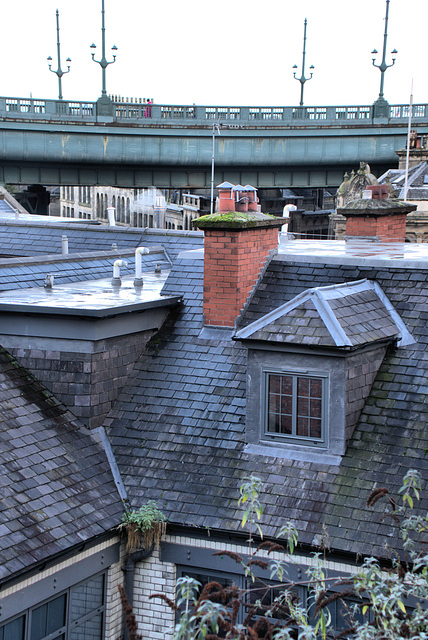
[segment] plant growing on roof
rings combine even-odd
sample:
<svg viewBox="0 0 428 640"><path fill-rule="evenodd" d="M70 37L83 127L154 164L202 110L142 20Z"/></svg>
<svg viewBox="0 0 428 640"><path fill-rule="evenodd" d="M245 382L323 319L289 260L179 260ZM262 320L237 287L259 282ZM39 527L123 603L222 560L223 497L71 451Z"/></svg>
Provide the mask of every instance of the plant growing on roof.
<svg viewBox="0 0 428 640"><path fill-rule="evenodd" d="M143 546L148 549L153 543L158 547L161 537L166 533L167 518L159 508L155 501L151 500L137 510L128 510L123 514L121 528L125 529L127 536L127 540L126 551L132 552Z"/></svg>

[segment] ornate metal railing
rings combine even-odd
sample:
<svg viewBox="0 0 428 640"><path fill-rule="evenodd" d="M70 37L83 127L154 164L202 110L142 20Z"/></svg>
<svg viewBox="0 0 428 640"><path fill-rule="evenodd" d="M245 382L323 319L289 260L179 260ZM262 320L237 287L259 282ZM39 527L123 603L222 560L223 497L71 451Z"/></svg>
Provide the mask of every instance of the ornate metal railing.
<svg viewBox="0 0 428 640"><path fill-rule="evenodd" d="M0 97L0 119L66 120L95 122L100 120L117 122L124 121L143 126L149 124L177 125L181 126L221 122L227 124L230 128L246 126L311 126L322 127L348 123L354 125L369 125L373 120L373 105L357 106L299 106L269 107L174 105L162 105L145 102L113 102L111 117L97 115L97 103L59 100L45 100L21 98ZM390 124L408 119L410 107L406 105L391 105L388 120ZM428 122L428 105L424 104L413 105L412 119L416 123L424 121Z"/></svg>

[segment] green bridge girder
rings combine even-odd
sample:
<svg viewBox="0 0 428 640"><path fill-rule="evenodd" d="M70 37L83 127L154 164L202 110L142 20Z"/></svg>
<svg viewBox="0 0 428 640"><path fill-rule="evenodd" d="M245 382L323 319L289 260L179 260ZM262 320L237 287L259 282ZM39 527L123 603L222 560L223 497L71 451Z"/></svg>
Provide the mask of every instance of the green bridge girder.
<svg viewBox="0 0 428 640"><path fill-rule="evenodd" d="M215 181L227 180L264 187L313 186L336 186L341 182L344 171L354 169L362 159L379 171L398 165L396 151L406 146L407 122L404 117L370 119L363 107L329 107L319 113L331 118L310 119L310 108L287 121L284 107L282 119L260 119L236 117L236 108L205 107L205 117L195 117L197 107L171 107L151 106L148 117L147 106L139 108L138 117L121 108L112 118L84 112L85 103L59 103L62 108L65 104L79 105L80 113L50 113L53 108L49 101L44 101L44 111L34 111L36 101L0 98L0 182L21 184L36 183L53 185L92 184L131 187L205 187L210 186L213 131L213 124L220 124L220 133L215 135ZM428 108L418 110L417 126L419 134L428 133ZM342 117L342 109L359 109L364 116L358 119ZM177 108L195 110L179 118L161 116ZM18 101L19 110L6 109L8 99ZM30 103L27 111L23 110L21 103ZM263 108L273 116L275 108ZM329 114L328 109L335 109L336 118Z"/></svg>

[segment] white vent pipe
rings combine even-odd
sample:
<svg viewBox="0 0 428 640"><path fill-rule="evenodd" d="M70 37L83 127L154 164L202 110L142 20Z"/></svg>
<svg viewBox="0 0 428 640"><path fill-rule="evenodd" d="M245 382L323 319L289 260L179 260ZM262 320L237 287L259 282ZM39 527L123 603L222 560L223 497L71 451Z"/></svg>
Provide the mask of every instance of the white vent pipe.
<svg viewBox="0 0 428 640"><path fill-rule="evenodd" d="M48 289L52 289L53 288L54 280L54 275L52 274L48 274L45 276L44 287Z"/></svg>
<svg viewBox="0 0 428 640"><path fill-rule="evenodd" d="M142 271L142 260L141 256L144 254L149 254L150 252L147 247L137 247L135 251L135 273L134 286L143 286Z"/></svg>
<svg viewBox="0 0 428 640"><path fill-rule="evenodd" d="M68 242L68 238L66 235L62 235L62 253L63 255L67 255L69 253Z"/></svg>
<svg viewBox="0 0 428 640"><path fill-rule="evenodd" d="M107 212L108 216L109 226L116 226L115 215L115 208L113 207L107 207Z"/></svg>
<svg viewBox="0 0 428 640"><path fill-rule="evenodd" d="M122 259L117 259L113 264L113 273L112 284L115 285L121 285L120 267L127 266L127 261L126 261Z"/></svg>

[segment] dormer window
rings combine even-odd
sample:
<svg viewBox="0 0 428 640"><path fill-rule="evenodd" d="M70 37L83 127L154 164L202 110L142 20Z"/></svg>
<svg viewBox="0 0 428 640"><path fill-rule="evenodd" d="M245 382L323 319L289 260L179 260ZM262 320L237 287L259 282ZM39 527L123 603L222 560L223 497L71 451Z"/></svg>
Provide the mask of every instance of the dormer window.
<svg viewBox="0 0 428 640"><path fill-rule="evenodd" d="M415 343L387 297L376 283L365 280L306 290L285 304L236 332L235 337L248 344L246 453L339 465L356 425L389 344L407 345Z"/></svg>
<svg viewBox="0 0 428 640"><path fill-rule="evenodd" d="M266 398L263 437L270 440L286 440L306 443L310 446L317 446L324 445L326 438L326 415L327 411L326 402L328 387L328 377L307 373L300 372L264 371L264 379Z"/></svg>

